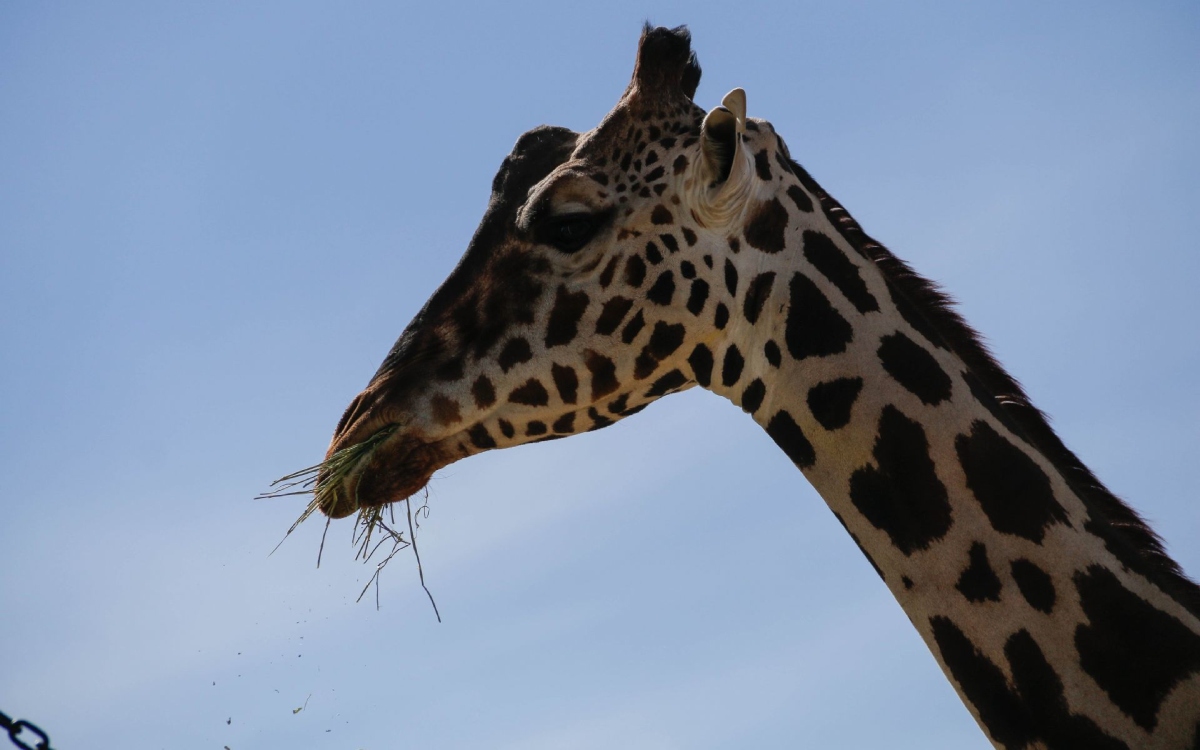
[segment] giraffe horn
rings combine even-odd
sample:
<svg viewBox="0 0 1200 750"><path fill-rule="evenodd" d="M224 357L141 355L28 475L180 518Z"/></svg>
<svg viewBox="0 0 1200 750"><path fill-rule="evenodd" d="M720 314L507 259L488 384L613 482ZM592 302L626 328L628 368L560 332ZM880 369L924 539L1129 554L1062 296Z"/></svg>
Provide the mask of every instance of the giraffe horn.
<svg viewBox="0 0 1200 750"><path fill-rule="evenodd" d="M691 50L691 34L685 25L671 29L661 27L653 28L647 23L640 38L637 60L628 92L638 92L641 96L647 93L678 92L691 99L694 95L701 76L701 70L695 54Z"/></svg>

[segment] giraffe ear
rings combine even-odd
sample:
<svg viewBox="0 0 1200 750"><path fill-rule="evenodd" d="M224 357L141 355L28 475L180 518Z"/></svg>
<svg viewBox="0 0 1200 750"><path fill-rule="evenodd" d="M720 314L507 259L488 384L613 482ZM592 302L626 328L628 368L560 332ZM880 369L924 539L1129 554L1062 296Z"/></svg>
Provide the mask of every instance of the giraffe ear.
<svg viewBox="0 0 1200 750"><path fill-rule="evenodd" d="M729 180L741 159L743 149L741 136L744 131L746 104L745 92L738 88L728 93L724 98L721 105L710 111L705 118L702 125L702 151L708 185L714 187Z"/></svg>
<svg viewBox="0 0 1200 750"><path fill-rule="evenodd" d="M700 216L708 223L723 224L739 212L752 189L751 168L742 137L745 129L746 105L745 92L738 87L725 96L721 105L711 110L704 119L701 130L701 164L690 186Z"/></svg>
<svg viewBox="0 0 1200 750"><path fill-rule="evenodd" d="M738 138L736 126L736 117L723 105L711 110L705 117L702 127L702 151L706 175L711 177L712 184L724 182L728 177L736 150Z"/></svg>

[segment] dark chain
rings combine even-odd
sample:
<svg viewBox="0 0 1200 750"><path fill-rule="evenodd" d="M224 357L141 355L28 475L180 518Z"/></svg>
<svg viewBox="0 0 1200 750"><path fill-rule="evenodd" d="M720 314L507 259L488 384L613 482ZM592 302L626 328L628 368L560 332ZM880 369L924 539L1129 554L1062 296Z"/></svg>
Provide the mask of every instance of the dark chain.
<svg viewBox="0 0 1200 750"><path fill-rule="evenodd" d="M6 731L12 743L23 750L51 750L48 735L38 727L25 720L14 721L0 711L0 728ZM20 736L25 733L36 737L36 744L29 744Z"/></svg>

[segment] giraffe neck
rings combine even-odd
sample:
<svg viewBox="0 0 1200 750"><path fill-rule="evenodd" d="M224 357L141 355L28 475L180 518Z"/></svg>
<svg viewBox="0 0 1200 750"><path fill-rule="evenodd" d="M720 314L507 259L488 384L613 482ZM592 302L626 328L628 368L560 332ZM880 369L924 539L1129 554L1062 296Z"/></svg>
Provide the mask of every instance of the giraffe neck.
<svg viewBox="0 0 1200 750"><path fill-rule="evenodd" d="M822 201L808 227L789 227L781 253L739 252L736 241L721 273L738 309L720 338L698 346L690 361L700 383L738 403L759 423L813 484L888 586L988 735L998 747L1200 747L1200 737L1200 622L1195 588L1175 568L1135 514L1106 492L1081 465L1064 465L1064 456L1074 459L952 311L921 311L920 304L946 304L930 287L904 289L906 267L860 233L852 219L796 166L799 181ZM939 330L938 319L948 317L979 350L953 343L962 332Z"/></svg>

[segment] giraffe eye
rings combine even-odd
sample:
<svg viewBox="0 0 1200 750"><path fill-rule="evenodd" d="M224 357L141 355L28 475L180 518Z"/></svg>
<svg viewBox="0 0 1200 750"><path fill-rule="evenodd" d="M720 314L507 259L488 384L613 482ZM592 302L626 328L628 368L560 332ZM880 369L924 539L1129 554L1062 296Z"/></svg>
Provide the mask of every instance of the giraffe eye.
<svg viewBox="0 0 1200 750"><path fill-rule="evenodd" d="M586 245L595 235L602 223L597 216L584 213L574 213L565 215L548 220L540 232L542 241L565 253L574 253Z"/></svg>

